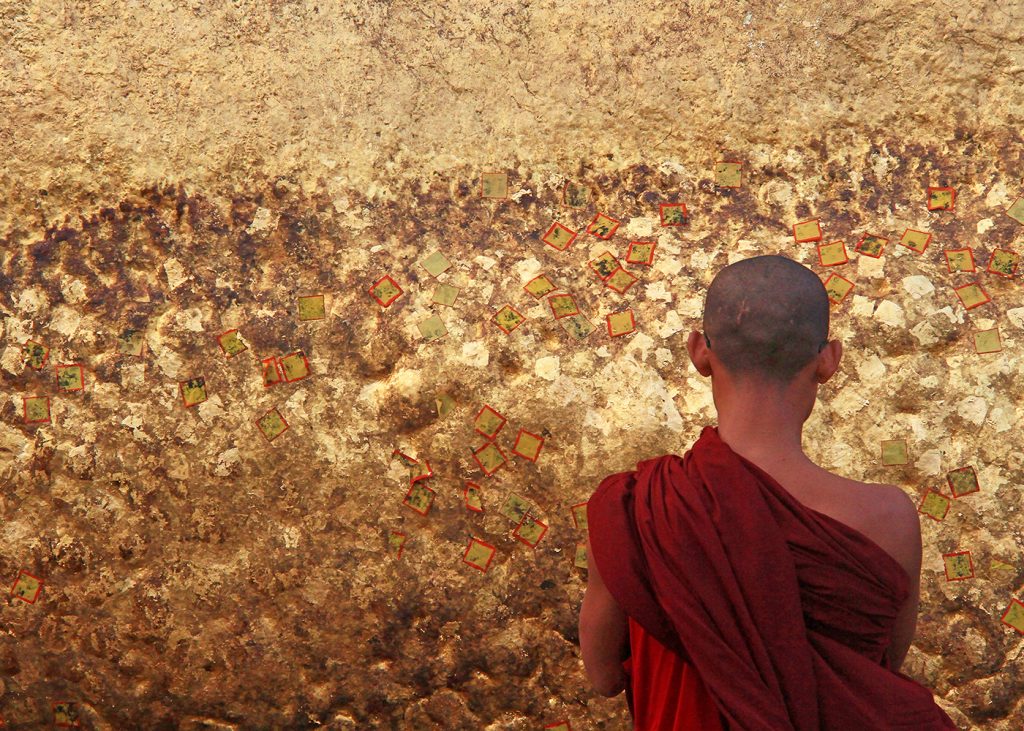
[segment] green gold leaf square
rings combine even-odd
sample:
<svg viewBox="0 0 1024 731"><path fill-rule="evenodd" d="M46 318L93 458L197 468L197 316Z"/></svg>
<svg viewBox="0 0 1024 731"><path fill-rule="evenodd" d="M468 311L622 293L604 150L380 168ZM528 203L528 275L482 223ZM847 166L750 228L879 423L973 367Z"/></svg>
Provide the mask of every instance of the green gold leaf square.
<svg viewBox="0 0 1024 731"><path fill-rule="evenodd" d="M684 208L682 204L665 204L660 207L661 222L663 226L676 226L686 224L686 216Z"/></svg>
<svg viewBox="0 0 1024 731"><path fill-rule="evenodd" d="M601 213L598 213L593 220L587 227L587 232L599 238L610 238L615 231L619 227L619 222L612 218Z"/></svg>
<svg viewBox="0 0 1024 731"><path fill-rule="evenodd" d="M436 277L446 271L451 267L451 263L442 252L438 251L432 254L422 261L421 264L427 271L430 275Z"/></svg>
<svg viewBox="0 0 1024 731"><path fill-rule="evenodd" d="M574 566L578 568L586 570L588 567L588 559L586 543L579 543L576 547L574 558Z"/></svg>
<svg viewBox="0 0 1024 731"><path fill-rule="evenodd" d="M229 330L218 337L220 345L228 357L233 357L238 354L247 350L247 347L240 337L237 330Z"/></svg>
<svg viewBox="0 0 1024 731"><path fill-rule="evenodd" d="M438 339L447 334L447 330L441 318L437 315L433 315L417 324L418 328L425 342L430 342Z"/></svg>
<svg viewBox="0 0 1024 731"><path fill-rule="evenodd" d="M403 502L414 511L424 515L428 513L431 508L436 495L435 492L421 483L417 483L412 485Z"/></svg>
<svg viewBox="0 0 1024 731"><path fill-rule="evenodd" d="M489 475L506 463L505 457L499 448L494 443L488 443L478 449L474 454L484 472Z"/></svg>
<svg viewBox="0 0 1024 731"><path fill-rule="evenodd" d="M586 531L588 530L587 513L587 503L572 506L571 512L576 528Z"/></svg>
<svg viewBox="0 0 1024 731"><path fill-rule="evenodd" d="M538 457L544 442L543 438L523 430L519 431L513 449L515 453L531 461L536 461Z"/></svg>
<svg viewBox="0 0 1024 731"><path fill-rule="evenodd" d="M510 493L502 506L499 510L499 514L505 517L515 524L519 524L525 515L530 512L532 505L526 500L520 496L514 493Z"/></svg>
<svg viewBox="0 0 1024 731"><path fill-rule="evenodd" d="M887 466L904 465L909 462L909 457L906 440L886 440L881 442L882 464Z"/></svg>
<svg viewBox="0 0 1024 731"><path fill-rule="evenodd" d="M117 351L122 355L141 356L144 345L144 335L141 331L133 329L127 329L117 338Z"/></svg>
<svg viewBox="0 0 1024 731"><path fill-rule="evenodd" d="M24 402L25 421L31 423L50 422L50 410L49 399L46 397L27 397Z"/></svg>
<svg viewBox="0 0 1024 731"><path fill-rule="evenodd" d="M858 242L857 251L865 255L877 258L881 256L888 241L883 237L867 234Z"/></svg>
<svg viewBox="0 0 1024 731"><path fill-rule="evenodd" d="M741 163L729 162L718 162L715 167L715 182L718 187L735 188L740 187L741 183Z"/></svg>
<svg viewBox="0 0 1024 731"><path fill-rule="evenodd" d="M989 266L989 270L995 273L1008 277L1014 276L1017 267L1020 259L1020 255L1011 251L999 249L993 252Z"/></svg>
<svg viewBox="0 0 1024 731"><path fill-rule="evenodd" d="M607 286L620 294L625 292L637 281L636 277L626 270L620 267L611 274L606 281Z"/></svg>
<svg viewBox="0 0 1024 731"><path fill-rule="evenodd" d="M794 238L799 243L820 240L822 236L818 219L801 222L794 225Z"/></svg>
<svg viewBox="0 0 1024 731"><path fill-rule="evenodd" d="M579 311L574 298L568 294L556 294L549 297L548 301L555 319L579 313Z"/></svg>
<svg viewBox="0 0 1024 731"><path fill-rule="evenodd" d="M929 194L929 201L928 206L929 210L952 210L954 203L954 190L947 188L937 188L931 190Z"/></svg>
<svg viewBox="0 0 1024 731"><path fill-rule="evenodd" d="M627 263L645 265L649 264L652 259L654 250L656 245L653 243L643 242L632 242L628 250L626 259Z"/></svg>
<svg viewBox="0 0 1024 731"><path fill-rule="evenodd" d="M853 288L853 284L847 280L836 275L831 275L825 284L825 287L828 298L832 304L837 304L841 303Z"/></svg>
<svg viewBox="0 0 1024 731"><path fill-rule="evenodd" d="M504 173L482 173L482 197L487 198L506 198L508 195L508 176Z"/></svg>
<svg viewBox="0 0 1024 731"><path fill-rule="evenodd" d="M453 397L446 393L440 393L435 399L435 403L437 414L439 419L442 419L452 412L455 406L455 401Z"/></svg>
<svg viewBox="0 0 1024 731"><path fill-rule="evenodd" d="M985 304L991 300L977 282L954 289L957 295L966 309L970 309Z"/></svg>
<svg viewBox="0 0 1024 731"><path fill-rule="evenodd" d="M545 243L559 251L564 251L572 242L576 236L576 232L555 221L549 228L542 239Z"/></svg>
<svg viewBox="0 0 1024 731"><path fill-rule="evenodd" d="M978 354L984 354L993 353L1001 351L1001 345L998 328L995 328L987 330L974 332L975 349Z"/></svg>
<svg viewBox="0 0 1024 731"><path fill-rule="evenodd" d="M396 532L391 532L388 539L388 553L396 557L397 558L401 552L407 539L406 535Z"/></svg>
<svg viewBox="0 0 1024 731"><path fill-rule="evenodd" d="M453 306L460 291L460 288L452 285L440 284L435 289L432 298L433 303L451 307Z"/></svg>
<svg viewBox="0 0 1024 731"><path fill-rule="evenodd" d="M819 251L820 263L824 266L833 266L843 264L848 262L848 257L846 252L844 243L840 241L822 245L818 247Z"/></svg>
<svg viewBox="0 0 1024 731"><path fill-rule="evenodd" d="M975 272L975 267L972 255L969 249L961 250L947 250L945 253L950 272Z"/></svg>
<svg viewBox="0 0 1024 731"><path fill-rule="evenodd" d="M583 185L572 182L568 182L565 187L563 200L567 206L579 208L584 207L589 204L591 191L588 186Z"/></svg>
<svg viewBox="0 0 1024 731"><path fill-rule="evenodd" d="M470 486L465 489L465 501L467 508L477 512L482 512L483 510L482 494L480 488Z"/></svg>
<svg viewBox="0 0 1024 731"><path fill-rule="evenodd" d="M503 416L490 407L485 405L478 414L474 421L474 428L489 439L493 439L505 424L506 420Z"/></svg>
<svg viewBox="0 0 1024 731"><path fill-rule="evenodd" d="M298 303L299 319L303 321L324 319L326 316L324 295L312 295L298 297Z"/></svg>
<svg viewBox="0 0 1024 731"><path fill-rule="evenodd" d="M1010 604L1000 620L1023 634L1024 634L1024 604L1018 600L1012 599Z"/></svg>
<svg viewBox="0 0 1024 731"><path fill-rule="evenodd" d="M607 316L609 334L614 337L632 333L635 329L633 315L631 310L627 310L622 312L612 313Z"/></svg>
<svg viewBox="0 0 1024 731"><path fill-rule="evenodd" d="M1005 213L1019 223L1024 224L1024 195L1016 200Z"/></svg>
<svg viewBox="0 0 1024 731"><path fill-rule="evenodd" d="M592 333L595 327L583 314L579 314L559 319L558 322L568 334L577 340L583 340Z"/></svg>
<svg viewBox="0 0 1024 731"><path fill-rule="evenodd" d="M12 595L16 596L30 603L34 603L37 597L41 583L38 579L23 573L19 577L12 591Z"/></svg>

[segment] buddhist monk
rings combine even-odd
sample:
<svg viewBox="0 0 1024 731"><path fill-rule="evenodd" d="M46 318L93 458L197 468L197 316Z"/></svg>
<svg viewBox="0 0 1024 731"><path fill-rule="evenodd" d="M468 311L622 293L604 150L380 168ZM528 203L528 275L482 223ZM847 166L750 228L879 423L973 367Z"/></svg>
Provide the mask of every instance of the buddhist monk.
<svg viewBox="0 0 1024 731"><path fill-rule="evenodd" d="M683 457L669 454L639 462L635 470L605 477L588 503L589 577L579 621L580 645L586 672L596 691L609 697L625 691L636 730L643 731L931 730L956 728L928 690L899 671L913 637L918 609L922 545L917 507L900 487L845 479L814 464L803 451L802 432L820 389L839 369L842 343L829 339L829 303L822 283L812 271L783 256L760 256L730 264L716 275L706 294L702 331L691 332L686 346L697 373L710 378L718 427L707 426Z"/></svg>

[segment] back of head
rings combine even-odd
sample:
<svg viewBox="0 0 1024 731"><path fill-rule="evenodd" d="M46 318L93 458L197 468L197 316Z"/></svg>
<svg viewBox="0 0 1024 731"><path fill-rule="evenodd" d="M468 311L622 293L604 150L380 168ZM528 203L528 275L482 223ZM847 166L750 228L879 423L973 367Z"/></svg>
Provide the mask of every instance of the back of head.
<svg viewBox="0 0 1024 731"><path fill-rule="evenodd" d="M704 331L710 342L712 351L730 374L776 383L786 384L813 359L827 340L829 324L829 305L825 288L816 274L793 260L777 255L765 255L735 262L720 271L710 285L705 302Z"/></svg>

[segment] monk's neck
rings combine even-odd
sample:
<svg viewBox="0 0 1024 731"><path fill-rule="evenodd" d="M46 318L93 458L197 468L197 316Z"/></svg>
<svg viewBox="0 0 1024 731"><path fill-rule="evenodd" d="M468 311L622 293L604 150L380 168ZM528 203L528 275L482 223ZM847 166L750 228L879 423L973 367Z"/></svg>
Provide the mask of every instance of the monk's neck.
<svg viewBox="0 0 1024 731"><path fill-rule="evenodd" d="M760 391L732 392L728 397L715 399L719 417L718 430L719 436L734 451L755 464L764 467L775 465L792 467L806 465L809 461L802 449L802 430L806 415L785 394Z"/></svg>

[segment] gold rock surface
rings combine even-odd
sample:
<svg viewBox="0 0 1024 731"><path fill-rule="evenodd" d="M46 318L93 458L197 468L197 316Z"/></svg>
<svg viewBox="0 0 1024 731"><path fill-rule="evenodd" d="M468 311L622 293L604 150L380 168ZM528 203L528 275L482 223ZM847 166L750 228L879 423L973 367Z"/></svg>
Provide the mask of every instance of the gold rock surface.
<svg viewBox="0 0 1024 731"><path fill-rule="evenodd" d="M571 507L585 500L603 476L657 453L683 450L714 417L709 385L689 366L684 348L712 275L731 260L778 252L855 284L833 313L833 331L847 349L842 371L824 388L805 435L812 458L855 479L897 483L919 503L932 488L952 501L941 523L923 515L922 615L903 671L927 685L962 729L1013 729L1024 715L1024 637L1000 619L1020 599L1024 304L1020 279L985 271L996 249L1020 252L1023 229L1006 211L1023 192L1020 82L1022 10L995 1L957 7L887 2L790 3L454 2L81 2L0 4L0 112L0 576L14 588L23 571L43 581L33 603L12 589L2 605L0 716L14 729L52 726L56 704L72 703L82 726L100 729L394 728L536 729L565 720L575 729L627 729L625 701L591 694L579 658L576 622L585 581ZM543 271L595 327L577 340L580 315L560 319L522 287ZM486 403L507 419L494 439L507 461L487 477L472 454L485 443L473 421ZM822 267L815 243L795 243L792 225L819 218L825 244L843 240L849 263ZM588 263L609 250L638 280L622 294L607 288ZM525 499L548 531L516 529L500 511L510 492ZM980 490L953 498L946 474L973 465ZM495 548L485 573L462 562L472 537ZM949 272L943 251L972 247L977 273ZM715 186L716 161L742 161L741 188ZM974 577L948 581L945 555L970 551ZM540 240L556 220L580 235L561 253ZM978 281L992 301L967 311L953 288ZM651 267L624 263L631 240L657 242ZM512 452L520 428L545 440L534 462ZM636 332L610 337L605 316L631 308ZM388 274L403 292L383 308L367 290ZM584 232L598 211L622 222L607 241ZM26 423L24 397L49 397L49 422ZM954 210L927 210L929 186L956 189ZM55 366L82 365L84 389L59 388ZM906 440L907 464L883 466L881 442ZM853 251L865 232L890 239L879 259ZM922 255L896 243L908 228L933 234ZM491 319L506 304L526 318L506 336ZM685 224L662 227L660 203L686 203ZM426 516L402 503L426 460L434 475L416 481ZM975 334L996 328L1001 351L976 353ZM38 371L24 357L28 340L50 349ZM244 348L229 357L217 336L236 328ZM466 510L466 480L478 484L484 512ZM438 251L452 265L434 276L421 264ZM299 297L324 294L324 319L316 306L299 308ZM422 462L405 466L394 449Z"/></svg>

